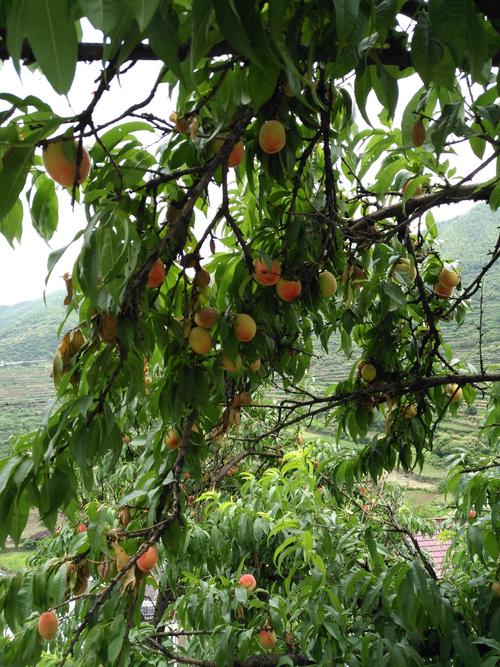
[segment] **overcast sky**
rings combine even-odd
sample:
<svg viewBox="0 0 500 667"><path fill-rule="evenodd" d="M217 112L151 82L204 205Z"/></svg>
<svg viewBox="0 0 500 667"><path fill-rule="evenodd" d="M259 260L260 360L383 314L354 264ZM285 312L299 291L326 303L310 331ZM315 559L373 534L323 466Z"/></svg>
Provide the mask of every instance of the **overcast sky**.
<svg viewBox="0 0 500 667"><path fill-rule="evenodd" d="M70 206L70 194L58 186L60 194L59 213L60 219L59 228L48 246L32 228L25 194L21 197L24 208L23 237L20 244L16 243L14 250L0 234L0 305L8 305L41 297L45 288L46 265L49 253L53 250L67 245L85 223L83 211L77 204L73 211ZM89 104L100 69L100 64L78 64L74 85L67 97L57 96L41 74L22 68L20 79L10 62L6 62L0 70L0 90L24 97L32 93L50 104L55 112L65 116L72 115L81 111ZM110 91L105 93L97 106L94 119L97 124L110 120L121 110L146 97L153 85L160 67L159 63L148 62L136 64L124 77L122 89L118 80L112 82ZM70 274L78 251L76 244L64 254L54 270L47 287L48 293L64 288L62 276L67 270ZM168 98L168 85L161 85L153 102L148 109L160 116L167 118L176 106ZM401 81L398 109L400 114L411 97L421 84L417 76ZM469 149L459 144L460 153L456 161L461 175L472 170L478 161ZM470 208L469 203L459 205L442 207L434 212L438 220L450 218ZM481 175L483 179L493 176L493 170L485 171ZM367 112L371 115L375 111L373 99ZM361 118L356 120L362 126ZM135 97L130 97L132 90ZM96 35L88 35L92 39Z"/></svg>

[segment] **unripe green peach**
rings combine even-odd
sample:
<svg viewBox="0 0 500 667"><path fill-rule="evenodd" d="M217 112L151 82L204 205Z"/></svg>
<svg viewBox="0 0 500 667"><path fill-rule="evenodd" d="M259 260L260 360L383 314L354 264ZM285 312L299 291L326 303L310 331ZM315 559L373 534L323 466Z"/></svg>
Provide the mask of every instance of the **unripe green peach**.
<svg viewBox="0 0 500 667"><path fill-rule="evenodd" d="M320 292L323 297L328 297L334 295L337 289L337 281L334 275L329 271L325 270L319 274L319 282Z"/></svg>

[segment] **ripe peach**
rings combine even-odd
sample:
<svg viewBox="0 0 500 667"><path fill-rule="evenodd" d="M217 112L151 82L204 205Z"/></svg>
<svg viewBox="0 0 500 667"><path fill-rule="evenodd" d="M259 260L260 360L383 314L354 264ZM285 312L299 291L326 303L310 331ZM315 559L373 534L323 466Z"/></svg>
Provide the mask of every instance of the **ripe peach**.
<svg viewBox="0 0 500 667"><path fill-rule="evenodd" d="M272 649L276 645L277 639L275 632L268 626L267 626L260 630L258 636L258 640L262 647L266 649Z"/></svg>
<svg viewBox="0 0 500 667"><path fill-rule="evenodd" d="M244 145L242 141L240 141L234 145L228 157L227 163L229 167L235 167L239 165L243 158L244 154ZM216 138L212 143L212 149L215 154L219 153L223 145L225 140L222 138Z"/></svg>
<svg viewBox="0 0 500 667"><path fill-rule="evenodd" d="M169 449L176 449L179 445L181 440L181 436L177 430L173 429L168 432L168 433L165 439L165 443Z"/></svg>
<svg viewBox="0 0 500 667"><path fill-rule="evenodd" d="M256 334L257 327L255 321L250 315L244 314L237 314L233 323L233 328L236 338L241 342L250 342Z"/></svg>
<svg viewBox="0 0 500 667"><path fill-rule="evenodd" d="M78 532L86 532L87 530L87 526L84 524L79 524L78 528Z"/></svg>
<svg viewBox="0 0 500 667"><path fill-rule="evenodd" d="M456 383L450 383L445 386L445 392L449 399L450 398L452 403L461 401L463 396L463 392L461 387Z"/></svg>
<svg viewBox="0 0 500 667"><path fill-rule="evenodd" d="M446 297L450 297L453 291L453 289L454 288L445 286L438 282L433 287L433 292L439 296Z"/></svg>
<svg viewBox="0 0 500 667"><path fill-rule="evenodd" d="M228 355L223 354L221 358L221 365L223 369L229 372L233 373L240 372L242 365L242 361L241 357L238 353L233 361L230 357L226 356Z"/></svg>
<svg viewBox="0 0 500 667"><path fill-rule="evenodd" d="M47 144L44 148L42 154L42 162L49 176L58 183L66 187L71 187L74 183L81 184L87 179L90 171L90 157L88 151L82 147L81 163L77 166L77 155L78 145L76 141L72 140L67 141L59 140Z"/></svg>
<svg viewBox="0 0 500 667"><path fill-rule="evenodd" d="M102 340L106 342L111 342L116 341L118 333L117 319L115 316L108 313L103 313L101 317L101 323L99 331L99 335Z"/></svg>
<svg viewBox="0 0 500 667"><path fill-rule="evenodd" d="M138 559L136 563L138 569L145 573L149 573L156 565L158 561L158 554L157 550L155 546L150 546L145 553L142 554Z"/></svg>
<svg viewBox="0 0 500 667"><path fill-rule="evenodd" d="M319 284L320 292L323 297L328 297L334 295L337 289L337 281L334 275L329 271L325 270L319 274Z"/></svg>
<svg viewBox="0 0 500 667"><path fill-rule="evenodd" d="M460 275L455 269L444 266L439 275L438 282L441 286L447 288L451 289L455 287L459 284L460 280Z"/></svg>
<svg viewBox="0 0 500 667"><path fill-rule="evenodd" d="M215 325L219 318L219 313L216 308L210 307L204 307L195 313L194 320L197 326L208 329Z"/></svg>
<svg viewBox="0 0 500 667"><path fill-rule="evenodd" d="M276 286L276 290L279 297L283 300L287 302L291 302L295 300L300 296L302 289L301 281L299 280L296 281L286 280L280 278Z"/></svg>
<svg viewBox="0 0 500 667"><path fill-rule="evenodd" d="M159 257L152 266L148 275L147 284L147 288L157 288L164 282L165 278L165 267L161 259Z"/></svg>
<svg viewBox="0 0 500 667"><path fill-rule="evenodd" d="M38 631L41 637L46 640L50 640L54 639L57 633L58 629L58 619L54 611L46 611L41 614L38 621Z"/></svg>
<svg viewBox="0 0 500 667"><path fill-rule="evenodd" d="M281 274L281 265L277 260L273 260L270 267L264 260L256 259L254 263L254 275L256 282L262 286L270 286L274 285L279 281Z"/></svg>
<svg viewBox="0 0 500 667"><path fill-rule="evenodd" d="M284 127L278 120L270 120L265 122L264 122L259 131L259 144L264 153L273 154L280 152L286 144L286 136Z"/></svg>
<svg viewBox="0 0 500 667"><path fill-rule="evenodd" d="M476 517L476 512L474 509L470 509L468 513L468 516L469 520L474 520Z"/></svg>
<svg viewBox="0 0 500 667"><path fill-rule="evenodd" d="M248 573L246 573L241 576L239 580L239 584L247 589L248 592L252 592L256 587L257 583L255 578L252 574Z"/></svg>

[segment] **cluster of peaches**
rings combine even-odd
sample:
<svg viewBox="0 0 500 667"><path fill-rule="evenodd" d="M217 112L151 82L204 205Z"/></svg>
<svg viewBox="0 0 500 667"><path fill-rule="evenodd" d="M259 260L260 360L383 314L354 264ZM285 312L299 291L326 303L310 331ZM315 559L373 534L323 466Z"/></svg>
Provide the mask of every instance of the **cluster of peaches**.
<svg viewBox="0 0 500 667"><path fill-rule="evenodd" d="M266 622L266 625L258 632L258 640L261 646L266 649L273 649L277 641L277 636L269 622ZM255 578L251 573L246 573L241 576L239 580L239 585L243 587L250 593L256 589L257 583Z"/></svg>
<svg viewBox="0 0 500 667"><path fill-rule="evenodd" d="M51 641L55 638L58 632L59 623L57 615L52 608L40 614L37 625L38 633L43 640ZM158 561L158 553L155 546L151 546L136 560L136 566L139 571L148 574L156 565ZM117 569L121 569L129 562L129 558L126 554L126 558L121 560L117 555ZM85 524L81 524L77 527L79 532L85 532L86 528ZM68 574L71 574L71 566L74 567L72 562L68 560ZM99 574L103 575L102 571L99 567ZM75 595L81 595L81 592Z"/></svg>

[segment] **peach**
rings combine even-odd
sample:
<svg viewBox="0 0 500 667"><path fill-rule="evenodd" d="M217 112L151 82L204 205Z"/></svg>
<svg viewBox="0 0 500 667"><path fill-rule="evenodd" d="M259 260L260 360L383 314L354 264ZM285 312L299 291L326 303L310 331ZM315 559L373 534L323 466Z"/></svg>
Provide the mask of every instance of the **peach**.
<svg viewBox="0 0 500 667"><path fill-rule="evenodd" d="M477 515L475 510L474 509L470 509L468 513L468 516L469 520L473 520L475 519Z"/></svg>
<svg viewBox="0 0 500 667"><path fill-rule="evenodd" d="M227 161L228 167L235 167L239 165L243 158L244 154L244 145L242 141L240 141L234 145L228 157ZM215 155L219 153L226 139L220 138L216 138L212 143L212 149Z"/></svg>
<svg viewBox="0 0 500 667"><path fill-rule="evenodd" d="M176 128L178 132L186 134L190 132L190 124L188 120L184 117L180 116L175 112L170 114L169 119L172 123L175 123Z"/></svg>
<svg viewBox="0 0 500 667"><path fill-rule="evenodd" d="M50 640L54 639L57 634L58 628L58 619L54 611L46 611L41 614L38 621L38 631L41 637L46 640Z"/></svg>
<svg viewBox="0 0 500 667"><path fill-rule="evenodd" d="M439 275L438 282L441 286L447 288L451 289L455 287L459 284L460 280L460 275L455 269L444 266Z"/></svg>
<svg viewBox="0 0 500 667"><path fill-rule="evenodd" d="M367 382L373 382L377 376L377 372L376 368L373 364L369 363L362 363L360 371L361 377Z"/></svg>
<svg viewBox="0 0 500 667"><path fill-rule="evenodd" d="M210 350L212 346L212 339L210 333L204 328L198 326L194 326L191 330L189 334L188 341L189 345L194 352L198 354L207 354Z"/></svg>
<svg viewBox="0 0 500 667"><path fill-rule="evenodd" d="M79 524L78 528L78 532L86 532L87 530L87 526L84 524Z"/></svg>
<svg viewBox="0 0 500 667"><path fill-rule="evenodd" d="M195 313L194 320L197 326L208 329L215 325L219 318L219 312L215 308L211 307L204 307Z"/></svg>
<svg viewBox="0 0 500 667"><path fill-rule="evenodd" d="M237 314L233 323L233 328L236 338L241 342L250 342L256 334L257 329L255 321L250 315L244 314Z"/></svg>
<svg viewBox="0 0 500 667"><path fill-rule="evenodd" d="M452 287L447 287L438 282L433 287L433 291L436 295L444 297L449 297L452 295L453 289Z"/></svg>
<svg viewBox="0 0 500 667"><path fill-rule="evenodd" d="M415 267L409 259L401 257L393 264L391 274L394 278L400 282L408 284L414 282L417 274Z"/></svg>
<svg viewBox="0 0 500 667"><path fill-rule="evenodd" d="M418 407L416 404L412 403L412 404L405 406L403 410L402 409L402 414L405 419L412 419L417 415L418 411Z"/></svg>
<svg viewBox="0 0 500 667"><path fill-rule="evenodd" d="M271 154L276 154L282 150L286 143L286 136L284 127L278 120L270 120L265 122L264 122L259 131L259 144L264 153Z"/></svg>
<svg viewBox="0 0 500 667"><path fill-rule="evenodd" d="M361 281L365 280L367 276L366 272L363 268L358 265L352 265L354 266L347 265L342 275L342 280L343 284L347 284L351 280L352 287L357 288L361 287Z"/></svg>
<svg viewBox="0 0 500 667"><path fill-rule="evenodd" d="M334 295L337 289L337 281L334 275L329 271L325 270L319 274L319 284L320 292L323 297L328 297Z"/></svg>
<svg viewBox="0 0 500 667"><path fill-rule="evenodd" d="M456 383L450 383L445 386L445 393L449 397L452 403L461 401L463 396L463 392L461 387Z"/></svg>
<svg viewBox="0 0 500 667"><path fill-rule="evenodd" d="M258 358L250 364L249 367L252 372L257 372L260 370L261 366L261 362L260 358Z"/></svg>
<svg viewBox="0 0 500 667"><path fill-rule="evenodd" d="M165 443L169 449L175 449L179 446L181 439L180 433L175 429L171 429L168 433L165 439Z"/></svg>
<svg viewBox="0 0 500 667"><path fill-rule="evenodd" d="M293 281L289 280L285 280L280 278L276 286L276 290L279 297L283 300L287 302L291 302L295 300L300 296L302 289L301 281L299 280Z"/></svg>
<svg viewBox="0 0 500 667"><path fill-rule="evenodd" d="M147 284L147 288L157 288L164 282L165 278L165 267L161 259L159 257L154 263L151 268L148 275Z"/></svg>
<svg viewBox="0 0 500 667"><path fill-rule="evenodd" d="M62 140L58 140L47 144L44 148L42 154L42 162L49 176L58 183L66 187L71 187L74 183L81 184L87 179L90 171L90 157L88 151L82 147L81 163L77 166L77 157L78 143L73 140L66 141Z"/></svg>
<svg viewBox="0 0 500 667"><path fill-rule="evenodd" d="M264 261L260 259L256 259L254 263L254 275L256 282L262 286L270 286L274 285L279 281L281 274L281 265L277 260L273 260L270 266Z"/></svg>
<svg viewBox="0 0 500 667"><path fill-rule="evenodd" d="M252 592L256 587L257 583L255 578L252 574L248 573L246 573L241 576L239 580L239 584L247 589L248 592Z"/></svg>
<svg viewBox="0 0 500 667"><path fill-rule="evenodd" d="M260 630L258 634L258 640L262 647L266 649L272 649L276 645L277 639L275 632L268 625L266 627Z"/></svg>
<svg viewBox="0 0 500 667"><path fill-rule="evenodd" d="M223 369L229 372L233 373L240 372L242 365L242 361L241 357L238 353L233 361L228 355L223 354L221 358L221 365Z"/></svg>
<svg viewBox="0 0 500 667"><path fill-rule="evenodd" d="M493 581L491 585L491 589L494 595L500 597L500 582L496 581Z"/></svg>
<svg viewBox="0 0 500 667"><path fill-rule="evenodd" d="M145 573L149 573L156 565L158 561L158 554L157 550L155 546L150 546L138 559L136 563L138 569Z"/></svg>
<svg viewBox="0 0 500 667"><path fill-rule="evenodd" d="M196 272L194 282L196 286L203 288L208 286L210 282L210 274L205 269L201 268Z"/></svg>

